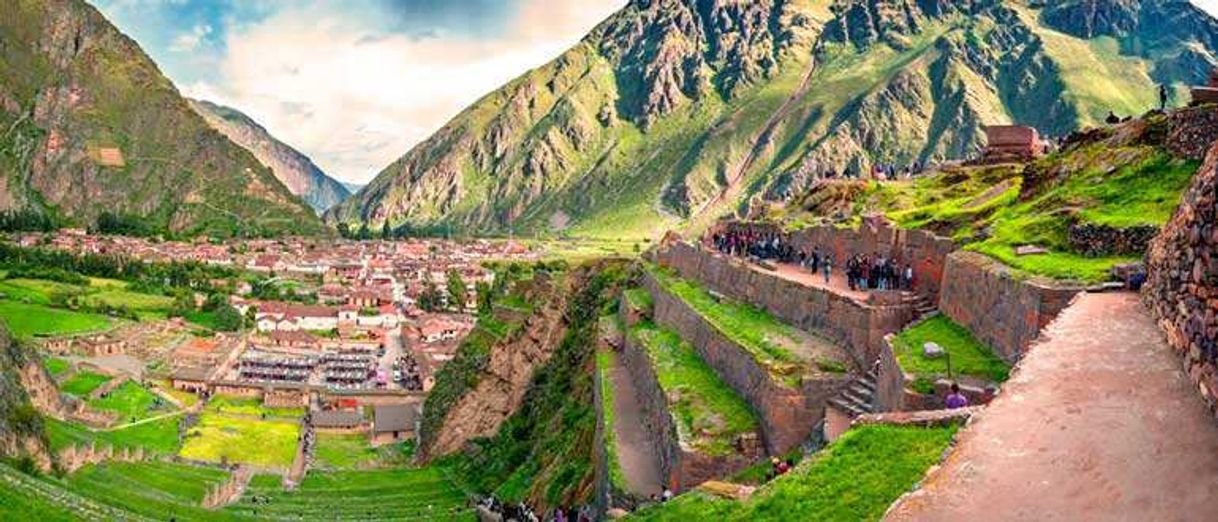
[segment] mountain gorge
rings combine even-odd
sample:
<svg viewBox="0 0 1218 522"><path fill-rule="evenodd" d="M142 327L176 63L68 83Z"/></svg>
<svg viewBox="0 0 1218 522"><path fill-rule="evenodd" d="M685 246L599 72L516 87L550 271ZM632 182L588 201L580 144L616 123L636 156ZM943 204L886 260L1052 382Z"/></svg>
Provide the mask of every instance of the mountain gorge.
<svg viewBox="0 0 1218 522"><path fill-rule="evenodd" d="M323 212L349 196L350 192L343 184L329 177L305 155L277 139L258 123L240 111L203 100L189 100L192 109L205 119L209 125L251 153L264 165L294 194L302 198L317 212Z"/></svg>
<svg viewBox="0 0 1218 522"><path fill-rule="evenodd" d="M114 214L153 233L167 232L184 235L262 235L324 232L323 226L310 209L251 154L208 126L135 43L116 29L96 9L80 0L16 0L5 3L0 19L0 210L28 210L48 214L65 225L92 226L102 213Z"/></svg>
<svg viewBox="0 0 1218 522"><path fill-rule="evenodd" d="M1184 85L1201 81L1217 61L1218 23L1185 1L1089 0L1052 2L911 0L639 0L630 3L560 57L487 95L380 173L370 185L325 215L331 223L384 223L424 232L443 228L476 233L537 233L646 238L671 227L698 227L725 213L746 209L752 199L780 201L824 175L865 172L874 165L905 166L968 156L981 145L984 124L1031 124L1052 137L1101 122L1110 110L1122 115L1140 114L1157 104L1157 84L1173 85L1179 101Z"/></svg>

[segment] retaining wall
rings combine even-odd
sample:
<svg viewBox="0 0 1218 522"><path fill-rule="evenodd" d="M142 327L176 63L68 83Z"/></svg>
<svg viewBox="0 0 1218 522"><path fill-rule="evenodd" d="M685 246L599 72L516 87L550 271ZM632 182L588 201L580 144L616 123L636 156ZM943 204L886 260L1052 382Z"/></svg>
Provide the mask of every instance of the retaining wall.
<svg viewBox="0 0 1218 522"><path fill-rule="evenodd" d="M856 369L868 368L881 349L884 335L899 331L914 318L914 307L901 301L898 293L874 292L866 303L819 288L807 286L751 267L745 261L710 251L688 243L676 243L657 252L656 259L660 265L673 268L684 278L698 281L707 288L741 301L760 307L782 321L808 331L819 333L840 343L854 360Z"/></svg>
<svg viewBox="0 0 1218 522"><path fill-rule="evenodd" d="M685 302L664 290L651 274L645 274L644 283L655 300L654 316L657 324L671 328L692 344L700 355L716 372L720 377L749 403L758 415L766 448L773 455L783 454L807 440L814 428L823 418L825 403L850 381L847 375L827 375L812 379L805 379L798 388L788 387L773 379L765 368L758 364L749 352L732 341Z"/></svg>
<svg viewBox="0 0 1218 522"><path fill-rule="evenodd" d="M1183 196L1180 207L1159 236L1152 241L1146 260L1148 278L1144 288L1143 299L1166 336L1167 341L1181 359L1183 368L1211 410L1218 410L1218 146L1214 146L1190 187Z"/></svg>
<svg viewBox="0 0 1218 522"><path fill-rule="evenodd" d="M1021 279L1015 276L1010 268L980 253L960 251L949 255L943 280L939 309L954 321L966 328L1008 362L1013 363L1019 359L1030 344L1083 287L1078 285L1060 283L1042 278Z"/></svg>

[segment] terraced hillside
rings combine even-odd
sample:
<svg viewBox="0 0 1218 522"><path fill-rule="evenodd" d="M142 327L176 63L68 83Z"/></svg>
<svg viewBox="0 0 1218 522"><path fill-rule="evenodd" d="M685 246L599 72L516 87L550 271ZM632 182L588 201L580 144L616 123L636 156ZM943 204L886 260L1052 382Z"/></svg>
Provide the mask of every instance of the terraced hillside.
<svg viewBox="0 0 1218 522"><path fill-rule="evenodd" d="M285 492L280 485L280 477L273 475L256 475L242 500L225 510L225 514L262 520L297 520L301 518L320 520L432 520L455 521L477 520L466 501L468 497L436 468L357 472L310 473L295 491Z"/></svg>
<svg viewBox="0 0 1218 522"><path fill-rule="evenodd" d="M376 180L326 216L331 223L388 223L418 231L452 229L482 232L548 232L581 236L646 237L675 226L699 227L755 198L779 200L801 192L826 173L865 172L874 164L902 166L965 156L979 148L982 125L1013 122L1032 125L1053 136L1100 122L1110 109L1122 115L1140 114L1156 104L1157 84L1173 85L1176 103L1183 101L1182 85L1203 82L1218 49L1218 23L1187 2L1108 0L1041 3L1018 0L923 1L905 0L767 0L754 2L663 0L631 3L555 61L526 74L482 99L379 174Z"/></svg>
<svg viewBox="0 0 1218 522"><path fill-rule="evenodd" d="M138 46L83 0L17 0L5 3L5 16L0 17L0 150L0 210L26 209L40 212L67 224L92 227L103 213L145 233L209 234L220 236L323 232L323 228L312 212L249 153L206 125Z"/></svg>

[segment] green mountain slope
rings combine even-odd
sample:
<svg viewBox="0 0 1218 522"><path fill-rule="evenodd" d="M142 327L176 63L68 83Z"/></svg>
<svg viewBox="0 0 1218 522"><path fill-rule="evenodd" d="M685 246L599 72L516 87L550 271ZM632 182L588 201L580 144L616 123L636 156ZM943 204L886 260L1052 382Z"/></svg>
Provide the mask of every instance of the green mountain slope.
<svg viewBox="0 0 1218 522"><path fill-rule="evenodd" d="M78 225L92 225L103 211L129 217L156 231L169 231L186 235L199 233L264 235L291 232L315 233L323 230L318 218L250 154L207 126L138 46L82 0L6 0L0 14L0 209L35 208Z"/></svg>
<svg viewBox="0 0 1218 522"><path fill-rule="evenodd" d="M865 171L875 164L903 165L966 156L982 143L982 125L1013 122L1033 125L1054 136L1100 121L1111 110L1130 115L1153 107L1159 82L1178 86L1202 80L1216 59L1218 23L1184 1L1089 0L1052 2L1050 7L1017 0L656 0L632 2L562 56L489 94L379 174L370 185L325 215L329 222L385 222L422 231L448 229L477 233L533 232L622 237L650 237L672 226L698 227L723 214L741 209L751 198L784 199L828 172Z"/></svg>
<svg viewBox="0 0 1218 522"><path fill-rule="evenodd" d="M253 119L238 110L202 100L189 100L190 106L215 129L251 153L264 165L269 168L291 193L301 197L314 209L320 213L350 196L351 192L341 183L329 177L305 155L277 139Z"/></svg>

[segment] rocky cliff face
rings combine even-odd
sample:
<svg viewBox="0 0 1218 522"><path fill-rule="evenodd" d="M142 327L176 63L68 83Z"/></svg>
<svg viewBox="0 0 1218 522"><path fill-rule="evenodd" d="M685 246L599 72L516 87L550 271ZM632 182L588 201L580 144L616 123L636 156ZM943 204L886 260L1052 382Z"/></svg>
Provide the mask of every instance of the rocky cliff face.
<svg viewBox="0 0 1218 522"><path fill-rule="evenodd" d="M4 326L0 324L0 455L16 459L26 459L44 472L50 469L53 461L44 429L42 419L31 400L31 396L27 391L27 386L33 387L34 399L44 401L58 401L58 393L46 375L37 357L27 348L16 343Z"/></svg>
<svg viewBox="0 0 1218 522"><path fill-rule="evenodd" d="M302 198L317 212L321 213L348 197L350 193L344 185L326 175L308 157L272 136L266 129L246 115L235 109L200 100L190 100L190 105L210 126L250 152L282 182L291 193Z"/></svg>
<svg viewBox="0 0 1218 522"><path fill-rule="evenodd" d="M637 0L609 19L566 54L483 98L385 170L369 186L325 216L330 222L388 222L423 230L451 227L474 232L552 232L597 236L650 236L675 225L696 227L754 197L782 200L824 174L955 158L972 153L981 144L983 125L1010 122L1033 125L1052 136L1100 122L1110 109L1124 115L1140 114L1156 104L1157 83L1195 83L1217 62L1218 28L1213 20L1187 3L1126 0L1062 1L1043 9L1015 0L765 0Z"/></svg>
<svg viewBox="0 0 1218 522"><path fill-rule="evenodd" d="M288 232L318 232L323 229L311 211L251 155L205 124L139 47L82 0L18 0L6 3L0 21L0 193L0 209L33 208L56 215L78 225L91 225L102 211L138 217L153 228L185 234L274 234Z"/></svg>

